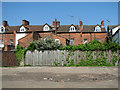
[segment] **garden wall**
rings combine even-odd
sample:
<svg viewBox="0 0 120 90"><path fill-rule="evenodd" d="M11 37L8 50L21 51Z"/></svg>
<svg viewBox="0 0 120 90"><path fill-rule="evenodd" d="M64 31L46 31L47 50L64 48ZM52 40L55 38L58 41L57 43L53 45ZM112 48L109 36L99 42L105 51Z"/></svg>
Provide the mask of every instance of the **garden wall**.
<svg viewBox="0 0 120 90"><path fill-rule="evenodd" d="M1 51L0 56L1 54L1 59L3 60L0 60L2 62L2 66L18 66L18 63L16 57L16 53L13 51Z"/></svg>
<svg viewBox="0 0 120 90"><path fill-rule="evenodd" d="M26 53L24 63L25 65L42 66L63 66L73 64L77 64L81 62L81 60L87 61L88 60L98 60L96 59L100 60L101 58L101 60L105 59L107 62L112 64L113 63L119 64L118 63L119 56L119 52L118 51L114 52L110 51L112 50L106 51L76 51L72 52L65 50L57 50L49 51L49 50L41 52L43 51L40 51L40 52L36 50L34 52L28 51Z"/></svg>

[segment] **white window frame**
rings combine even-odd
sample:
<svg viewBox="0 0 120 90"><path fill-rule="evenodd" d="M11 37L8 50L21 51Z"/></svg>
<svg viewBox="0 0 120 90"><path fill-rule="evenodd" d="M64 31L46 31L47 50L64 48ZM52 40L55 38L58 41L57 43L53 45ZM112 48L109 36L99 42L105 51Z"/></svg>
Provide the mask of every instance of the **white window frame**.
<svg viewBox="0 0 120 90"><path fill-rule="evenodd" d="M96 25L94 33L95 32L101 32L101 29L98 25L97 27Z"/></svg>
<svg viewBox="0 0 120 90"><path fill-rule="evenodd" d="M1 24L0 31L1 33L5 32L5 27L2 25ZM3 27L3 32L2 30Z"/></svg>
<svg viewBox="0 0 120 90"><path fill-rule="evenodd" d="M95 39L100 42L102 41L99 39Z"/></svg>
<svg viewBox="0 0 120 90"><path fill-rule="evenodd" d="M2 40L0 40L0 46L2 44Z"/></svg>
<svg viewBox="0 0 120 90"><path fill-rule="evenodd" d="M49 31L50 29L51 28L47 25L46 24L43 28L43 31Z"/></svg>
<svg viewBox="0 0 120 90"><path fill-rule="evenodd" d="M58 42L60 45L60 39L55 39L55 42Z"/></svg>
<svg viewBox="0 0 120 90"><path fill-rule="evenodd" d="M20 32L25 32L26 30L24 26L23 25L20 29Z"/></svg>
<svg viewBox="0 0 120 90"><path fill-rule="evenodd" d="M13 39L10 39L10 45L13 45Z"/></svg>
<svg viewBox="0 0 120 90"><path fill-rule="evenodd" d="M69 32L76 32L75 27L73 26L71 26L69 30Z"/></svg>
<svg viewBox="0 0 120 90"><path fill-rule="evenodd" d="M87 39L84 39L84 44L89 42L88 41Z"/></svg>
<svg viewBox="0 0 120 90"><path fill-rule="evenodd" d="M70 45L76 45L75 44L75 40L74 39L70 39ZM72 43L73 40L73 44Z"/></svg>

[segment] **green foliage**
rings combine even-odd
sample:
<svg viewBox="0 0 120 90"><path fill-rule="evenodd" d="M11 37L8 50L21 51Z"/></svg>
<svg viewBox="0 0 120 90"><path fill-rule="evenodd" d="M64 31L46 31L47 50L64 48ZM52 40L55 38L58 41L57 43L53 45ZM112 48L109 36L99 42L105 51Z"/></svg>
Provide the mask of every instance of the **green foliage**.
<svg viewBox="0 0 120 90"><path fill-rule="evenodd" d="M82 55L78 55L79 59L81 56Z"/></svg>
<svg viewBox="0 0 120 90"><path fill-rule="evenodd" d="M89 43L79 45L75 46L71 45L63 47L64 48L58 48L61 50L68 50L73 51L77 50L86 51L92 51L99 50L103 51L108 50L117 51L115 50L120 50L120 48L119 44L114 41L115 42L111 42L109 39L108 43L106 42L104 42L102 43L97 40L94 40Z"/></svg>
<svg viewBox="0 0 120 90"><path fill-rule="evenodd" d="M35 43L30 43L30 44L27 48L27 50L29 50L33 52L36 48L34 44Z"/></svg>
<svg viewBox="0 0 120 90"><path fill-rule="evenodd" d="M73 65L74 65L74 59L72 59L70 64Z"/></svg>
<svg viewBox="0 0 120 90"><path fill-rule="evenodd" d="M64 66L67 66L65 63Z"/></svg>
<svg viewBox="0 0 120 90"><path fill-rule="evenodd" d="M57 60L54 61L55 66L58 66Z"/></svg>
<svg viewBox="0 0 120 90"><path fill-rule="evenodd" d="M26 51L26 49L22 49L24 48L18 45L17 46L16 57L18 61L19 66L20 64L20 62L24 59Z"/></svg>
<svg viewBox="0 0 120 90"><path fill-rule="evenodd" d="M60 44L57 42L54 41L56 40L49 38L44 39L46 40L39 38L39 40L33 41L34 46L35 44L35 49L39 50L37 51L44 50L57 50L58 48L62 48L63 47L62 44Z"/></svg>
<svg viewBox="0 0 120 90"><path fill-rule="evenodd" d="M118 56L114 55L112 61L112 62L114 66L117 60L118 60Z"/></svg>

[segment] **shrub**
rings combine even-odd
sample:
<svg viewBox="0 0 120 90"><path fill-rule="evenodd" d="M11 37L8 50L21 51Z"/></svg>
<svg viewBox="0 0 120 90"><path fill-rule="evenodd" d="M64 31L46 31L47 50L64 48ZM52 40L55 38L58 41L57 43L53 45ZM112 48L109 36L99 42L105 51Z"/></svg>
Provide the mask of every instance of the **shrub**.
<svg viewBox="0 0 120 90"><path fill-rule="evenodd" d="M30 43L30 44L27 48L27 50L29 50L33 52L36 48L34 44L35 43Z"/></svg>
<svg viewBox="0 0 120 90"><path fill-rule="evenodd" d="M19 66L20 64L20 62L24 59L25 55L25 53L27 49L22 49L24 48L18 45L17 46L16 57L18 61Z"/></svg>
<svg viewBox="0 0 120 90"><path fill-rule="evenodd" d="M71 45L63 47L64 48L58 48L61 50L68 50L73 51L77 50L86 51L92 51L99 50L103 51L108 50L117 51L115 50L120 50L120 48L119 44L114 41L115 42L111 42L109 39L108 43L106 42L104 42L102 43L97 40L94 40L89 43L79 45L75 46Z"/></svg>
<svg viewBox="0 0 120 90"><path fill-rule="evenodd" d="M33 43L35 46L35 47L38 51L43 50L57 50L58 48L62 48L63 47L61 43L60 45L57 41L56 43L55 40L51 38L46 38L45 40L40 38L38 39L40 40L33 41Z"/></svg>

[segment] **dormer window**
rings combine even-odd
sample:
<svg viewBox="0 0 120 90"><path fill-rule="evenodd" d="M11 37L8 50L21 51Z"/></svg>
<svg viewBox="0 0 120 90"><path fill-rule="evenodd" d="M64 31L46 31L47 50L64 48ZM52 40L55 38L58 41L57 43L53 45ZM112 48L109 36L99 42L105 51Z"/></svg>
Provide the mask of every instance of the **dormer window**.
<svg viewBox="0 0 120 90"><path fill-rule="evenodd" d="M3 26L2 28L1 26L1 32L5 31L4 30Z"/></svg>
<svg viewBox="0 0 120 90"><path fill-rule="evenodd" d="M101 28L98 26L95 27L95 32L101 32Z"/></svg>
<svg viewBox="0 0 120 90"><path fill-rule="evenodd" d="M20 32L25 32L26 30L24 26L23 25L20 29Z"/></svg>
<svg viewBox="0 0 120 90"><path fill-rule="evenodd" d="M74 26L71 26L70 28L70 32L75 32L76 31Z"/></svg>
<svg viewBox="0 0 120 90"><path fill-rule="evenodd" d="M2 27L1 25L0 30L1 33L5 32L5 29L3 25Z"/></svg>
<svg viewBox="0 0 120 90"><path fill-rule="evenodd" d="M44 31L49 31L50 29L51 28L47 25L46 24L43 28Z"/></svg>

